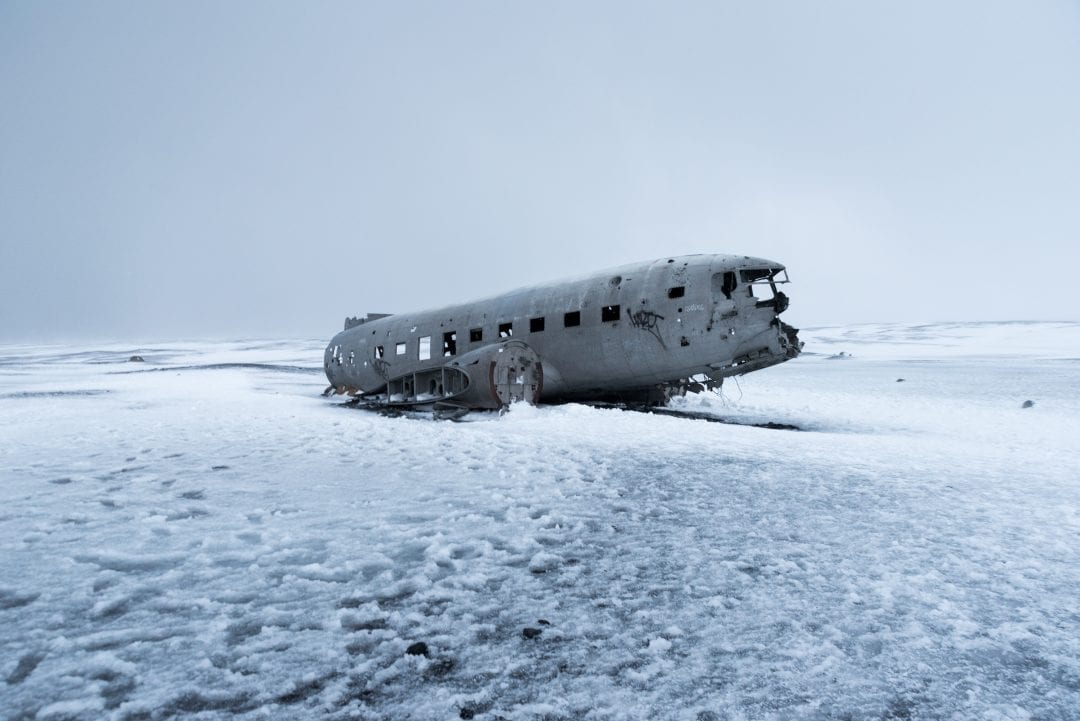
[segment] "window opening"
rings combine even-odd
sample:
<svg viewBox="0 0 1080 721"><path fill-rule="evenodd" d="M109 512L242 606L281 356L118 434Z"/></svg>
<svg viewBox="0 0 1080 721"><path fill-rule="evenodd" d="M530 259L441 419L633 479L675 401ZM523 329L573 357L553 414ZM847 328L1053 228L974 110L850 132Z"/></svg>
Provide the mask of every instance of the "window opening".
<svg viewBox="0 0 1080 721"><path fill-rule="evenodd" d="M575 327L580 325L580 311L565 312L564 319L564 327Z"/></svg>
<svg viewBox="0 0 1080 721"><path fill-rule="evenodd" d="M396 355L405 355L407 346L406 342L397 342L396 345Z"/></svg>
<svg viewBox="0 0 1080 721"><path fill-rule="evenodd" d="M771 300L774 296L774 288L770 282L758 282L748 286L750 290L750 295L756 298L760 301L766 301Z"/></svg>
<svg viewBox="0 0 1080 721"><path fill-rule="evenodd" d="M474 328L470 330L470 342L481 342L483 339L483 332L482 328Z"/></svg>
<svg viewBox="0 0 1080 721"><path fill-rule="evenodd" d="M685 292L685 286L678 286L668 289L668 295L669 299L674 299L679 298L684 296Z"/></svg>
<svg viewBox="0 0 1080 721"><path fill-rule="evenodd" d="M740 271L741 280L747 285L747 295L759 299L759 305L772 299L775 293L774 275L778 272L768 268L756 268L754 269L744 269Z"/></svg>
<svg viewBox="0 0 1080 721"><path fill-rule="evenodd" d="M734 271L728 271L723 274L723 284L721 289L726 298L730 299L736 287L736 277Z"/></svg>
<svg viewBox="0 0 1080 721"><path fill-rule="evenodd" d="M759 268L757 269L744 269L740 271L742 281L746 283L750 283L767 279L771 276L772 272L769 268Z"/></svg>
<svg viewBox="0 0 1080 721"><path fill-rule="evenodd" d="M498 326L498 332L500 338L507 338L512 337L513 333L513 326L512 322L506 322L508 323L503 323Z"/></svg>
<svg viewBox="0 0 1080 721"><path fill-rule="evenodd" d="M456 354L456 337L457 339L456 331L443 333L443 353L444 357L448 356L452 356Z"/></svg>
<svg viewBox="0 0 1080 721"><path fill-rule="evenodd" d="M380 359L384 358L385 350L383 345L376 345L374 351L374 358Z"/></svg>
<svg viewBox="0 0 1080 721"><path fill-rule="evenodd" d="M418 348L418 360L428 360L431 356L431 336L424 336L419 339Z"/></svg>
<svg viewBox="0 0 1080 721"><path fill-rule="evenodd" d="M604 306L602 309L602 322L613 322L618 320L620 316L620 305L614 305Z"/></svg>
<svg viewBox="0 0 1080 721"><path fill-rule="evenodd" d="M544 331L545 325L545 317L539 317L530 319L530 332L535 333Z"/></svg>

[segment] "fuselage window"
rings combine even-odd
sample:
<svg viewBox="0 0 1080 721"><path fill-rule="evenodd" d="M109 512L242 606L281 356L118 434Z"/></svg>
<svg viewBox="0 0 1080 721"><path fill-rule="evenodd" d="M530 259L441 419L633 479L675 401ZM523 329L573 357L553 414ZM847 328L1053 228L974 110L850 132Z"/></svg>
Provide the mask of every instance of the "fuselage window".
<svg viewBox="0 0 1080 721"><path fill-rule="evenodd" d="M507 323L503 323L498 326L499 338L507 338L512 337L513 333L513 325L511 321Z"/></svg>
<svg viewBox="0 0 1080 721"><path fill-rule="evenodd" d="M378 359L384 358L385 351L383 345L376 345L374 351L374 357Z"/></svg>
<svg viewBox="0 0 1080 721"><path fill-rule="evenodd" d="M530 319L530 332L535 333L544 331L545 325L545 317L539 317Z"/></svg>
<svg viewBox="0 0 1080 721"><path fill-rule="evenodd" d="M618 320L620 316L620 305L611 305L602 307L602 322L613 322Z"/></svg>
<svg viewBox="0 0 1080 721"><path fill-rule="evenodd" d="M418 350L418 360L428 360L431 356L431 337L429 336L419 337Z"/></svg>
<svg viewBox="0 0 1080 721"><path fill-rule="evenodd" d="M564 316L564 327L575 327L580 325L580 311L573 311L571 312L567 312Z"/></svg>
<svg viewBox="0 0 1080 721"><path fill-rule="evenodd" d="M483 339L483 332L482 328L474 328L470 330L470 342L481 342Z"/></svg>
<svg viewBox="0 0 1080 721"><path fill-rule="evenodd" d="M443 334L443 353L444 357L448 356L452 356L456 354L456 332L452 331Z"/></svg>
<svg viewBox="0 0 1080 721"><path fill-rule="evenodd" d="M397 342L396 345L396 355L400 356L406 354L406 350L407 344L404 342Z"/></svg>
<svg viewBox="0 0 1080 721"><path fill-rule="evenodd" d="M669 289L668 294L669 299L674 299L679 298L684 296L685 292L685 286L677 286Z"/></svg>

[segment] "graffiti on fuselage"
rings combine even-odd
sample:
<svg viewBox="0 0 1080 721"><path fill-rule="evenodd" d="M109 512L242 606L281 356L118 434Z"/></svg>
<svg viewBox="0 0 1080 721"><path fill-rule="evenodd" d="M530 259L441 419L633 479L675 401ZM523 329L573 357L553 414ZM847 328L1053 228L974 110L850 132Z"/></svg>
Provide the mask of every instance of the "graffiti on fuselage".
<svg viewBox="0 0 1080 721"><path fill-rule="evenodd" d="M375 358L372 363L373 369L384 381L389 381L389 370L390 364L386 361L380 358Z"/></svg>
<svg viewBox="0 0 1080 721"><path fill-rule="evenodd" d="M666 349L666 345L659 333L658 328L658 322L666 318L652 311L646 310L640 310L633 312L627 310L628 315L631 323L634 327L648 332L656 338L662 347Z"/></svg>

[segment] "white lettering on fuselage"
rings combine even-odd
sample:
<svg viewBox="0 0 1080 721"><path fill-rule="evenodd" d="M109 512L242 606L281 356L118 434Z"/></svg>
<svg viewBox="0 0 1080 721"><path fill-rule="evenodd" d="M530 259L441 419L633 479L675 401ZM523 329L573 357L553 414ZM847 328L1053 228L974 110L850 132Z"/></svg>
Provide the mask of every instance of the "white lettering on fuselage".
<svg viewBox="0 0 1080 721"><path fill-rule="evenodd" d="M700 304L693 304L688 306L687 307L687 311L704 311L705 309L704 305Z"/></svg>

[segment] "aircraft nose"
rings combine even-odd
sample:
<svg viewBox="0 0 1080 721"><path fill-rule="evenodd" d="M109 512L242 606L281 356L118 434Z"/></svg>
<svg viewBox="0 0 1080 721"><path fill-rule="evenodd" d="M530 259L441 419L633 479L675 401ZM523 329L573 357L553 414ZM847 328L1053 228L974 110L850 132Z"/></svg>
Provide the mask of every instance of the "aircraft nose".
<svg viewBox="0 0 1080 721"><path fill-rule="evenodd" d="M786 344L787 357L792 358L797 356L801 353L804 343L798 337L798 329L780 320L780 333L781 341Z"/></svg>
<svg viewBox="0 0 1080 721"><path fill-rule="evenodd" d="M781 314L789 307L790 301L787 295L781 291L777 291L773 302L775 311L777 315Z"/></svg>

